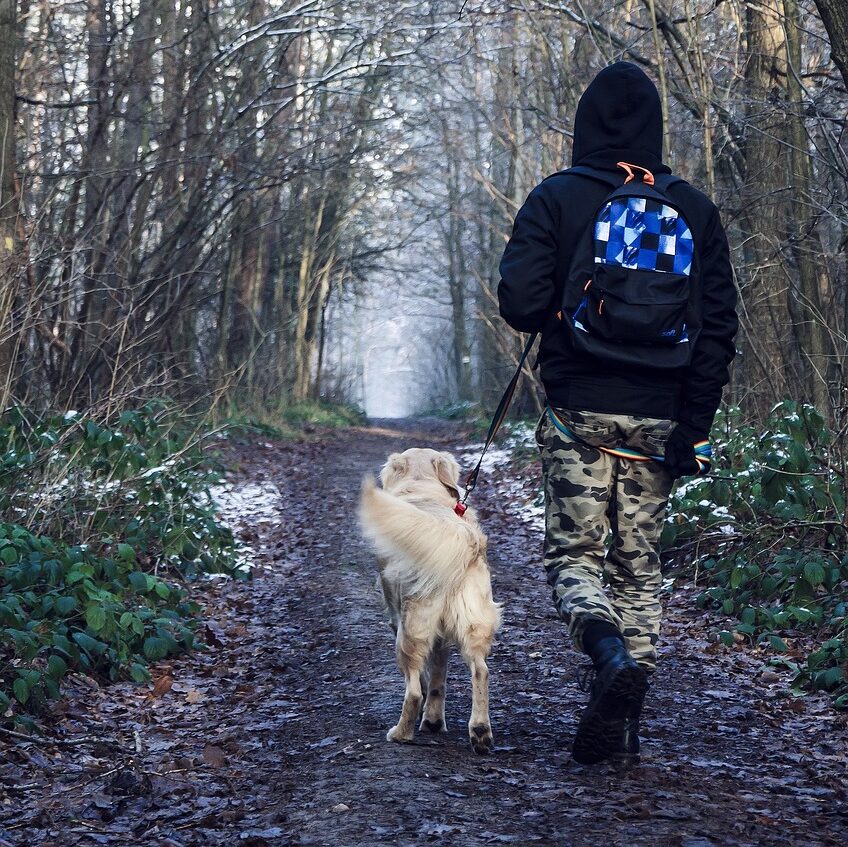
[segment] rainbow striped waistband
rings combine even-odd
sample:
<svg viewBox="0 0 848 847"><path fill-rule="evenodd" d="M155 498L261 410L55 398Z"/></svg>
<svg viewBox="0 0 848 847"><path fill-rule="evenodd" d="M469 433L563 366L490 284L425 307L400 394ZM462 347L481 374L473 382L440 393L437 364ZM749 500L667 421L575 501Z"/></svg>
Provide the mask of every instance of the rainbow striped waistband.
<svg viewBox="0 0 848 847"><path fill-rule="evenodd" d="M595 445L587 445L610 455L627 460L640 461L655 461L661 463L665 460L663 456L645 454L627 447L607 447ZM712 448L708 440L703 440L693 445L696 460L699 469L698 474L705 475L710 471L712 458ZM573 440L586 444L587 443L566 426L556 414L552 407L547 406L547 413L551 421L558 430Z"/></svg>

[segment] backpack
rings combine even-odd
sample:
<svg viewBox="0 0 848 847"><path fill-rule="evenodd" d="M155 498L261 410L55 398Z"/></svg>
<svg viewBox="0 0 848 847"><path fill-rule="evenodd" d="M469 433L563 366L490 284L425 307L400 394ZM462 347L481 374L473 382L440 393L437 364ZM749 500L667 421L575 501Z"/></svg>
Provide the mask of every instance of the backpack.
<svg viewBox="0 0 848 847"><path fill-rule="evenodd" d="M585 175L615 187L603 201L577 245L562 294L562 307L558 314L572 352L612 366L631 366L668 370L688 367L701 323L697 260L692 231L683 213L666 192L670 186L684 180L669 174L655 176L644 168L620 162L628 177L621 185L615 176L578 165L562 173ZM642 172L642 180L635 180L633 170Z"/></svg>

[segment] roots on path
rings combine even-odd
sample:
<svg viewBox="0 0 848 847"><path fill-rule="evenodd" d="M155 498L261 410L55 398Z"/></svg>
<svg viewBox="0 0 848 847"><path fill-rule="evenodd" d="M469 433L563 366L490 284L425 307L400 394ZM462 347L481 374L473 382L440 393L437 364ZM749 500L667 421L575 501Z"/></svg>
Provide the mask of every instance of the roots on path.
<svg viewBox="0 0 848 847"><path fill-rule="evenodd" d="M495 598L505 603L504 626L490 661L495 754L481 759L468 748L465 727L470 705L467 671L454 657L448 679L447 734L419 734L412 745L390 745L383 738L398 714L403 688L375 581L376 570L355 526L355 505L362 473L376 471L388 452L412 446L457 447L447 429L426 424L421 432L413 425L342 431L305 444L262 444L238 448L236 481L279 491L279 521L264 513L241 528L263 571L252 581L209 588L205 634L209 648L154 668L155 686L105 686L76 679L50 726L63 745L2 736L0 844L68 847L93 844L372 847L376 845L611 845L698 847L713 845L845 845L848 834L845 721L821 699L783 697L782 685L765 685L758 658L711 644L687 589L669 596L660 666L646 704L643 764L624 775L605 765L585 769L570 760L568 749L584 696L571 681L583 660L568 648L564 628L555 617L541 568L539 531L523 522L485 477L474 496L488 534Z"/></svg>

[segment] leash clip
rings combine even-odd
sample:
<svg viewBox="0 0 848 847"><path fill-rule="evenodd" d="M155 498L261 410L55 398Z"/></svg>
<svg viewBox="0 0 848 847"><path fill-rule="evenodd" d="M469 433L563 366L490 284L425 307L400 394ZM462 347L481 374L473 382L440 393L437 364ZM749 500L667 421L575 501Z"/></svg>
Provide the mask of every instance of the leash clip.
<svg viewBox="0 0 848 847"><path fill-rule="evenodd" d="M461 501L457 501L454 507L455 513L461 518L463 517L468 508L466 504Z"/></svg>

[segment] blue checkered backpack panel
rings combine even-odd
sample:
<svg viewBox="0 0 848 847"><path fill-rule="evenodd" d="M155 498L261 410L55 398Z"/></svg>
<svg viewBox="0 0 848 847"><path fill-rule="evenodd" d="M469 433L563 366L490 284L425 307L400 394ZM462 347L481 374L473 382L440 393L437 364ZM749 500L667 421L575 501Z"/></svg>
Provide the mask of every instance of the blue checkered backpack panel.
<svg viewBox="0 0 848 847"><path fill-rule="evenodd" d="M613 199L604 206L595 221L595 263L613 264L632 269L666 272L689 276L692 270L693 241L691 232L686 222L676 210L652 198L632 196Z"/></svg>

